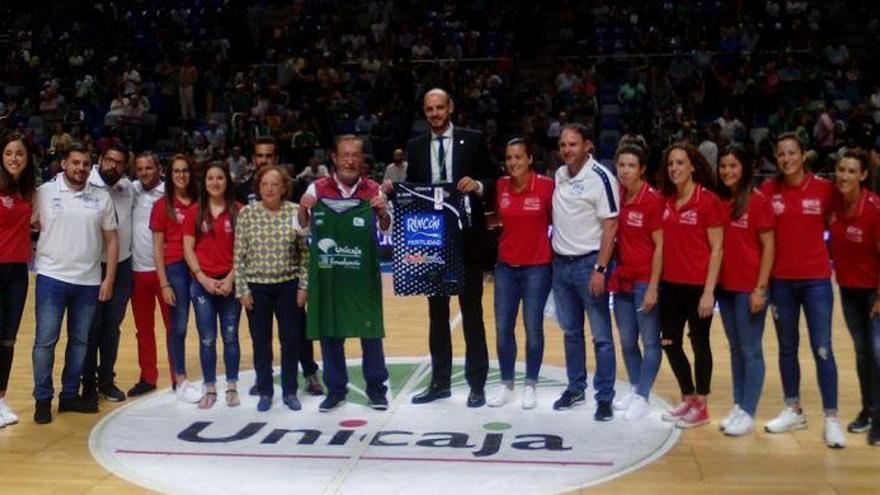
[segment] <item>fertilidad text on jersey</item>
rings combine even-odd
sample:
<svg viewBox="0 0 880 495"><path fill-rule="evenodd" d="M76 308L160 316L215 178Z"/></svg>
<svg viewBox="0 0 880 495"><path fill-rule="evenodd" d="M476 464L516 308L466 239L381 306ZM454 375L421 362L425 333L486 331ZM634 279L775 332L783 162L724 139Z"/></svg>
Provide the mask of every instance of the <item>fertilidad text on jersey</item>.
<svg viewBox="0 0 880 495"><path fill-rule="evenodd" d="M404 183L396 183L394 196L393 257L394 291L395 295L450 295L460 293L463 288L464 277L462 232L471 225L470 199L456 190L454 184L435 184L431 185Z"/></svg>

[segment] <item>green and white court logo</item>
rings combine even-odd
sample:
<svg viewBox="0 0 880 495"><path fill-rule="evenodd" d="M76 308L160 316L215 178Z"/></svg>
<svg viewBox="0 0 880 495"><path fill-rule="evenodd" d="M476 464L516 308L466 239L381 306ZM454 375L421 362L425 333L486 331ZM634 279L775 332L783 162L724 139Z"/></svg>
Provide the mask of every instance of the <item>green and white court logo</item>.
<svg viewBox="0 0 880 495"><path fill-rule="evenodd" d="M320 398L301 395L303 410L294 413L280 403L280 390L269 413L257 413L255 397L243 397L241 406L229 409L220 400L210 411L177 401L168 391L157 393L123 407L106 416L91 432L90 445L94 457L111 472L134 483L168 493L437 493L463 495L469 493L554 493L596 484L632 471L662 456L676 443L679 431L659 418L667 403L652 396L652 414L642 422L630 423L618 418L604 424L592 421L593 403L564 412L552 411L552 403L566 386L565 369L544 365L538 389L538 408L523 410L519 398L500 408L469 409L464 405L468 390L461 361L455 363L452 398L425 405L412 405L409 398L431 380L428 359L389 358L389 411L374 411L368 407L359 360L349 362L350 387L346 404L330 413L318 413ZM246 391L254 381L253 371L242 373L238 388ZM490 392L499 379L497 369L491 371L487 388ZM629 386L618 381L618 394Z"/></svg>

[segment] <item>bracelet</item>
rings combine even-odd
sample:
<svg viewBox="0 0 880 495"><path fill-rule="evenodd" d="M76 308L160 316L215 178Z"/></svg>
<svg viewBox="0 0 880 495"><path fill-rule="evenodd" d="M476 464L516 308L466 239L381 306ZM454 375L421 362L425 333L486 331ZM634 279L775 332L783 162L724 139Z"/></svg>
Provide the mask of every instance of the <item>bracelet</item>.
<svg viewBox="0 0 880 495"><path fill-rule="evenodd" d="M163 284L165 285L160 285L160 289L169 288L172 286L169 284Z"/></svg>

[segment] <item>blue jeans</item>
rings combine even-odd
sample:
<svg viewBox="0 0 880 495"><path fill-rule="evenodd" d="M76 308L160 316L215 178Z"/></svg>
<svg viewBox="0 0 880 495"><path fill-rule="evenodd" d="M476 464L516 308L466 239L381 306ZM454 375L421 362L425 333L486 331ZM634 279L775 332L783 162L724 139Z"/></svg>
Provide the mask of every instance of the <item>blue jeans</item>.
<svg viewBox="0 0 880 495"><path fill-rule="evenodd" d="M117 359L120 335L120 326L125 316L132 289L132 260L130 257L118 264L116 278L114 282L113 294L110 300L98 303L92 323L88 340L88 350L83 370L83 383L91 386L95 384L96 376L98 384L112 384L115 376L114 370ZM106 264L102 264L102 280L106 272ZM100 353L100 366L98 363Z"/></svg>
<svg viewBox="0 0 880 495"><path fill-rule="evenodd" d="M800 307L804 308L812 352L815 360L820 391L824 410L829 413L837 412L838 383L837 370L832 348L831 332L832 326L833 293L830 278L821 279L793 280L773 279L771 285L771 302L773 306L779 349L779 364L786 404L799 403L800 369L798 357Z"/></svg>
<svg viewBox="0 0 880 495"><path fill-rule="evenodd" d="M495 267L494 306L496 321L497 342L496 346L502 382L509 383L513 381L517 349L515 326L521 300L523 307L523 318L526 334L526 382L534 384L538 379L544 351L543 312L552 283L552 269L550 264L515 267L499 261Z"/></svg>
<svg viewBox="0 0 880 495"><path fill-rule="evenodd" d="M238 377L240 358L239 336L238 335L241 306L233 293L227 296L208 294L197 280L193 279L190 288L190 293L196 320L197 328L200 340L200 359L205 385L212 385L216 383L216 363L217 359L216 344L218 329L218 319L224 347L223 353L227 382L236 382Z"/></svg>
<svg viewBox="0 0 880 495"><path fill-rule="evenodd" d="M590 294L589 287L590 280L597 257L597 253L591 253L583 256L575 257L555 255L553 263L553 289L558 321L564 333L564 343L569 392L580 393L586 389L587 376L584 331L584 316L585 312L589 320L597 363L593 383L596 401L611 401L614 397L614 387L616 368L608 292L604 292L597 297Z"/></svg>
<svg viewBox="0 0 880 495"><path fill-rule="evenodd" d="M34 371L34 388L33 395L36 400L51 400L54 395L52 374L55 355L55 347L59 339L62 321L65 311L67 312L68 339L62 376L62 390L60 396L64 398L77 395L87 348L88 335L98 301L99 286L74 285L39 274L36 279L35 297L36 333L32 356Z"/></svg>
<svg viewBox="0 0 880 495"><path fill-rule="evenodd" d="M175 305L169 307L171 314L171 346L172 360L175 375L186 375L186 360L185 345L189 315L191 279L187 265L183 260L165 266L166 275L175 297Z"/></svg>
<svg viewBox="0 0 880 495"><path fill-rule="evenodd" d="M345 397L347 393L348 378L346 361L344 349L344 339L336 338L320 338L324 369L323 378L328 390L328 396ZM362 369L367 388L368 397L385 396L388 388L383 384L389 377L385 362L382 338L361 338L362 358Z"/></svg>
<svg viewBox="0 0 880 495"><path fill-rule="evenodd" d="M871 310L877 299L876 289L848 288L841 287L840 292L844 318L853 340L856 356L857 373L861 392L863 409L873 409L875 413L880 412L880 357L880 316L870 317Z"/></svg>
<svg viewBox="0 0 880 495"><path fill-rule="evenodd" d="M660 342L660 323L658 306L653 307L650 311L643 311L644 297L649 283L643 282L638 282L634 284L632 292L617 292L614 297L614 312L620 336L623 358L631 384L635 393L647 399L649 395L661 365L662 353ZM640 335L645 353L641 352L638 343Z"/></svg>
<svg viewBox="0 0 880 495"><path fill-rule="evenodd" d="M718 303L723 324L730 346L734 403L754 418L765 378L765 365L762 344L766 315L766 308L756 313L752 313L749 308L750 294L745 292L733 292L722 290L718 292Z"/></svg>

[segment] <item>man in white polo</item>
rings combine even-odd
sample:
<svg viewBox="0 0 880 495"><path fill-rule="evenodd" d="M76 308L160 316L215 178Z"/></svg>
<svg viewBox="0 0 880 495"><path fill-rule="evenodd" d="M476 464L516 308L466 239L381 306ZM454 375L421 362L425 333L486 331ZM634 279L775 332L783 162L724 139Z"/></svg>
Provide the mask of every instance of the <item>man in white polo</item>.
<svg viewBox="0 0 880 495"><path fill-rule="evenodd" d="M89 331L98 302L109 300L112 296L118 257L117 221L113 205L108 193L88 183L91 163L88 153L80 144L74 144L66 150L61 162L63 172L37 190L33 219L41 227L35 261L36 274L36 333L32 356L34 372L35 423L44 424L52 421L51 404L54 393L52 372L54 364L55 348L59 338L62 320L67 312L68 338L58 412L97 413L97 405L83 399L78 393L81 374L86 354ZM106 256L106 271L103 278L101 269L102 253Z"/></svg>
<svg viewBox="0 0 880 495"><path fill-rule="evenodd" d="M606 288L606 271L611 258L616 231L619 201L619 185L616 179L607 169L591 157L592 143L588 129L576 123L564 127L559 139L559 150L565 163L556 171L553 199L553 290L559 324L563 330L568 386L553 406L555 410L566 410L584 403L587 377L585 362L584 313L588 316L596 358L596 371L593 379L597 407L593 418L598 421L609 421L613 415L611 404L614 397L615 357L608 294Z"/></svg>
<svg viewBox="0 0 880 495"><path fill-rule="evenodd" d="M88 350L83 370L82 383L82 395L84 399L97 403L99 395L109 401L116 402L125 400L125 393L114 384L114 370L117 357L120 335L120 326L124 318L132 289L132 264L131 255L132 233L132 211L134 198L133 183L125 176L129 153L123 145L113 143L104 149L98 164L92 168L89 178L89 184L105 191L110 195L116 213L118 240L118 262L112 298L98 304L88 337ZM106 273L106 263L102 263L102 273Z"/></svg>

